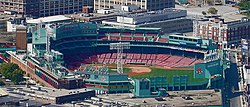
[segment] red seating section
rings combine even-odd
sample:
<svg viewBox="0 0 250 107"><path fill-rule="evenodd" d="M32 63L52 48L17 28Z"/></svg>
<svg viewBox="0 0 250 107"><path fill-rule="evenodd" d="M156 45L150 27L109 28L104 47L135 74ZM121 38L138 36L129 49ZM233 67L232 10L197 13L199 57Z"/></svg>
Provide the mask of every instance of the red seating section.
<svg viewBox="0 0 250 107"><path fill-rule="evenodd" d="M168 55L166 54L142 54L128 53L124 53L123 56L123 62L124 64L133 63L139 63L149 65L159 66L167 68L175 67L179 67L192 66L197 63L201 63L204 61L200 59L198 59L185 57ZM76 62L69 64L72 65L79 65L89 63L93 63L110 64L114 64L116 63L117 53L107 53L103 54L93 55L85 59L79 57L86 57L86 54L82 55L78 55L78 59L81 59L81 61Z"/></svg>

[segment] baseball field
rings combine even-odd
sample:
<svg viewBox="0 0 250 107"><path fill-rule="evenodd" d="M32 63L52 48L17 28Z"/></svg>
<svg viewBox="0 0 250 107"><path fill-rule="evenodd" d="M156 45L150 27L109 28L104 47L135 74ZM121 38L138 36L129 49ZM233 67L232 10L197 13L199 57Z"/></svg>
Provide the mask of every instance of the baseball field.
<svg viewBox="0 0 250 107"><path fill-rule="evenodd" d="M175 76L188 76L188 83L191 83L205 81L208 79L204 78L194 78L194 73L193 68L170 68L168 69L159 67L149 66L131 65L125 65L123 69L123 72L127 74L132 78L137 79L145 78L156 77L162 77L162 76L167 78L168 83L172 83L172 78ZM108 65L109 71L112 72L116 72L116 65Z"/></svg>

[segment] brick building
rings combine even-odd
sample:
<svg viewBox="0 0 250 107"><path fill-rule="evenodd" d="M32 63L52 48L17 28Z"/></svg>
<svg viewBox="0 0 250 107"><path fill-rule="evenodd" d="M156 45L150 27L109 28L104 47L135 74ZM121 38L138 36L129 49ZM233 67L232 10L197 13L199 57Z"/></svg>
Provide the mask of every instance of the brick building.
<svg viewBox="0 0 250 107"><path fill-rule="evenodd" d="M228 22L224 22L224 21L220 19L216 19L208 21L199 21L196 28L198 28L193 30L196 31L196 36L198 36L207 39L212 39L217 42L221 43L223 42L227 44L227 46L231 46L232 44L236 45L240 44L242 38L243 39L250 39L250 19L244 18L243 18L240 20L232 21Z"/></svg>
<svg viewBox="0 0 250 107"><path fill-rule="evenodd" d="M19 50L26 50L27 48L27 36L26 27L22 25L20 25L16 27L16 40L15 38L16 42L16 49Z"/></svg>

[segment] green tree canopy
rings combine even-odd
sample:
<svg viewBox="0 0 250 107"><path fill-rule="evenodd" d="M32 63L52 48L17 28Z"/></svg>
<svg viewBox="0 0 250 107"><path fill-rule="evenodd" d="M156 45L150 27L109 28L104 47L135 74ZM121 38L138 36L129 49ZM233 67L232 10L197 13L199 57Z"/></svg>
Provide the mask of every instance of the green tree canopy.
<svg viewBox="0 0 250 107"><path fill-rule="evenodd" d="M13 63L2 63L0 66L0 73L7 78L11 79L13 83L14 82L16 84L17 84L23 80L23 74L24 72L20 69L19 69L18 65L17 65Z"/></svg>
<svg viewBox="0 0 250 107"><path fill-rule="evenodd" d="M218 10L216 8L212 7L211 6L208 10L208 13L213 14L217 14L218 12Z"/></svg>
<svg viewBox="0 0 250 107"><path fill-rule="evenodd" d="M205 16L207 13L204 11L202 11L202 14Z"/></svg>
<svg viewBox="0 0 250 107"><path fill-rule="evenodd" d="M239 3L240 9L241 10L250 10L250 1L248 0L244 0Z"/></svg>

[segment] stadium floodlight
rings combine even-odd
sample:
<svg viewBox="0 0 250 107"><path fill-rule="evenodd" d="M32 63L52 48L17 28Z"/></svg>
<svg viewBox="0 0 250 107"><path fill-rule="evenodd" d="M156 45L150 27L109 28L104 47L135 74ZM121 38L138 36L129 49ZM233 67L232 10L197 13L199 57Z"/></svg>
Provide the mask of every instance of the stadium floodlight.
<svg viewBox="0 0 250 107"><path fill-rule="evenodd" d="M51 55L50 42L50 37L54 36L53 35L53 29L48 26L50 25L46 25L46 54L45 52L44 57L48 62L52 62L53 60L53 56Z"/></svg>
<svg viewBox="0 0 250 107"><path fill-rule="evenodd" d="M117 62L116 60L117 64L117 72L119 73L123 73L123 68L122 64L123 60L122 62L123 58L123 49L130 49L130 43L128 42L119 42L117 43L110 43L110 50L117 50Z"/></svg>
<svg viewBox="0 0 250 107"><path fill-rule="evenodd" d="M53 35L53 29L48 26L46 26L46 52L50 53L51 49L50 51L50 37L54 36Z"/></svg>

